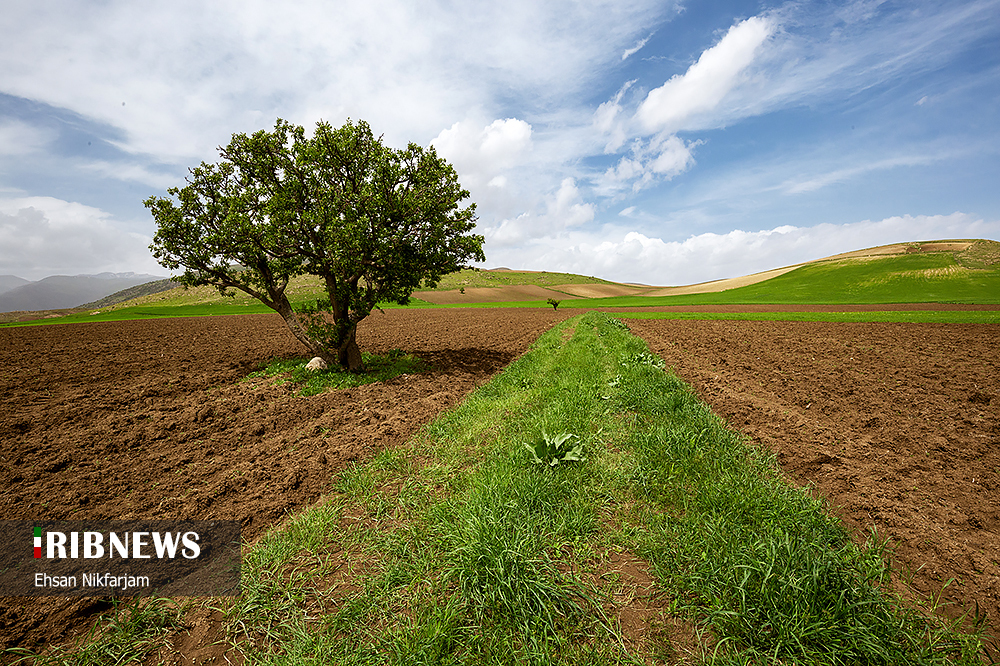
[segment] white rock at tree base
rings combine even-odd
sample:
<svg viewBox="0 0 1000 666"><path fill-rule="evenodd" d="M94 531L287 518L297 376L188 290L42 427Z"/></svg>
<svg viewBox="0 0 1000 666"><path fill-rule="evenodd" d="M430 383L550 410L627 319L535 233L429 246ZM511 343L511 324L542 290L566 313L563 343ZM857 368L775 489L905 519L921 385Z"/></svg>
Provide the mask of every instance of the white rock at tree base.
<svg viewBox="0 0 1000 666"><path fill-rule="evenodd" d="M305 367L308 370L313 371L326 370L328 366L326 362L320 357L313 357Z"/></svg>

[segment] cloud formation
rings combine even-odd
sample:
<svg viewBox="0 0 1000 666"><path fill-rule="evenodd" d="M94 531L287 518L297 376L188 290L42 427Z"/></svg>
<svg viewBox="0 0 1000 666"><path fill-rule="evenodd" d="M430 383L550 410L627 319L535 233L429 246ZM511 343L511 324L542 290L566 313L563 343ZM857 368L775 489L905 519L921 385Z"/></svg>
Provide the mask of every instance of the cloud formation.
<svg viewBox="0 0 1000 666"><path fill-rule="evenodd" d="M0 156L19 157L39 152L51 142L53 138L52 133L19 120L10 119L4 120L0 119Z"/></svg>
<svg viewBox="0 0 1000 666"><path fill-rule="evenodd" d="M0 200L0 273L35 280L55 274L67 275L133 271L138 273L165 274L166 270L158 266L149 254L148 247L152 239L140 234L124 232L115 226L109 214L98 209L49 197L31 197L25 198Z"/></svg>
<svg viewBox="0 0 1000 666"><path fill-rule="evenodd" d="M621 282L639 282L660 286L684 285L740 276L804 262L858 249L910 240L950 238L1000 238L1000 219L990 221L958 211L949 215L894 216L877 221L868 220L846 224L824 224L808 227L783 226L757 231L732 230L726 233L705 233L691 236L683 241L668 241L633 231L618 231L620 240L605 240L613 233L571 235L564 247L534 254L524 267L597 275ZM496 259L498 265L510 265L512 257L501 254Z"/></svg>
<svg viewBox="0 0 1000 666"><path fill-rule="evenodd" d="M451 162L463 178L463 183L478 187L495 179L505 171L518 165L532 148L532 127L527 122L514 118L496 119L481 129L469 121L457 122L447 129L441 131L430 143L440 154Z"/></svg>
<svg viewBox="0 0 1000 666"><path fill-rule="evenodd" d="M675 132L688 128L689 121L695 116L714 110L740 81L740 77L753 62L760 48L775 29L774 21L766 17L757 16L745 20L731 27L719 43L703 52L698 60L682 75L676 75L661 86L650 91L637 110L636 117L647 132Z"/></svg>

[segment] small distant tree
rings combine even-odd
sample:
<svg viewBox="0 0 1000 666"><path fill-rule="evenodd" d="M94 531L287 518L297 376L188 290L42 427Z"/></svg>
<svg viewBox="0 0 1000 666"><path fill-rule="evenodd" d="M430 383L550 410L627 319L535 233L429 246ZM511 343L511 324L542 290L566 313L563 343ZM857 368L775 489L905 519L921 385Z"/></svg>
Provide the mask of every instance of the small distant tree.
<svg viewBox="0 0 1000 666"><path fill-rule="evenodd" d="M460 205L470 194L461 187L454 169L431 148L425 149L412 143L405 149L392 149L375 137L364 121L335 128L321 121L310 138L303 128L278 119L273 132L259 131L250 136L235 133L228 147L220 148L221 161L192 168L185 187L167 189L173 199L153 196L145 200L158 226L150 248L155 258L169 270L186 269L177 279L187 286L212 285L229 297L242 290L280 314L294 336L313 354L349 370L361 369L362 359L355 337L357 325L382 301L406 305L413 290L422 284L432 288L445 275L472 261L484 261L482 236L469 234L475 227L475 204ZM320 276L326 297L294 309L285 291L291 278L305 274Z"/></svg>
<svg viewBox="0 0 1000 666"><path fill-rule="evenodd" d="M553 307L554 311L556 311L561 301L553 298L549 298L546 303L550 305Z"/></svg>

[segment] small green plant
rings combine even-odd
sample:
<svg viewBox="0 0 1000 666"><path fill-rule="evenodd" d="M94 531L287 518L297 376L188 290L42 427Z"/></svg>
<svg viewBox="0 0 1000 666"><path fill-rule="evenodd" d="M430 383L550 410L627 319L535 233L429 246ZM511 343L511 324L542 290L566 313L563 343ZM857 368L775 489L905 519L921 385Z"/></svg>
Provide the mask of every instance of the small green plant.
<svg viewBox="0 0 1000 666"><path fill-rule="evenodd" d="M549 298L546 302L553 307L554 311L558 309L558 305L562 302L560 300L552 299L554 298Z"/></svg>
<svg viewBox="0 0 1000 666"><path fill-rule="evenodd" d="M524 446L532 456L532 462L550 467L554 467L567 462L585 462L583 455L583 443L578 441L574 445L569 442L573 439L578 439L575 434L565 433L553 436L543 433L542 437L531 444L525 443Z"/></svg>
<svg viewBox="0 0 1000 666"><path fill-rule="evenodd" d="M607 319L607 323L612 326L618 329L623 331L630 332L630 329L626 322L621 319L611 317Z"/></svg>
<svg viewBox="0 0 1000 666"><path fill-rule="evenodd" d="M644 350L627 356L623 360L623 365L627 367L636 367L646 365L657 368L665 371L666 365L663 359L656 355Z"/></svg>

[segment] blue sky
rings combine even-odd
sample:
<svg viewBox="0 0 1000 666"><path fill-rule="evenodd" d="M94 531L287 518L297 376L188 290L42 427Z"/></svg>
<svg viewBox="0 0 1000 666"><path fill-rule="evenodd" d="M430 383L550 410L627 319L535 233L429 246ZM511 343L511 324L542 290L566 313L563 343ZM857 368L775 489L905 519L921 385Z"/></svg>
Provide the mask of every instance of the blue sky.
<svg viewBox="0 0 1000 666"><path fill-rule="evenodd" d="M182 183L189 167L212 160L233 133L272 128L278 116L310 128L318 120L364 119L392 145L431 144L454 164L477 205L487 258L484 266L569 271L623 281L672 286L736 276L875 245L914 240L1000 236L1000 0L931 2L642 2L413 2L397 0L354 2L194 2L9 2L0 18L0 272L35 280L48 275L131 271L165 274L147 252L155 225L141 201Z"/></svg>

